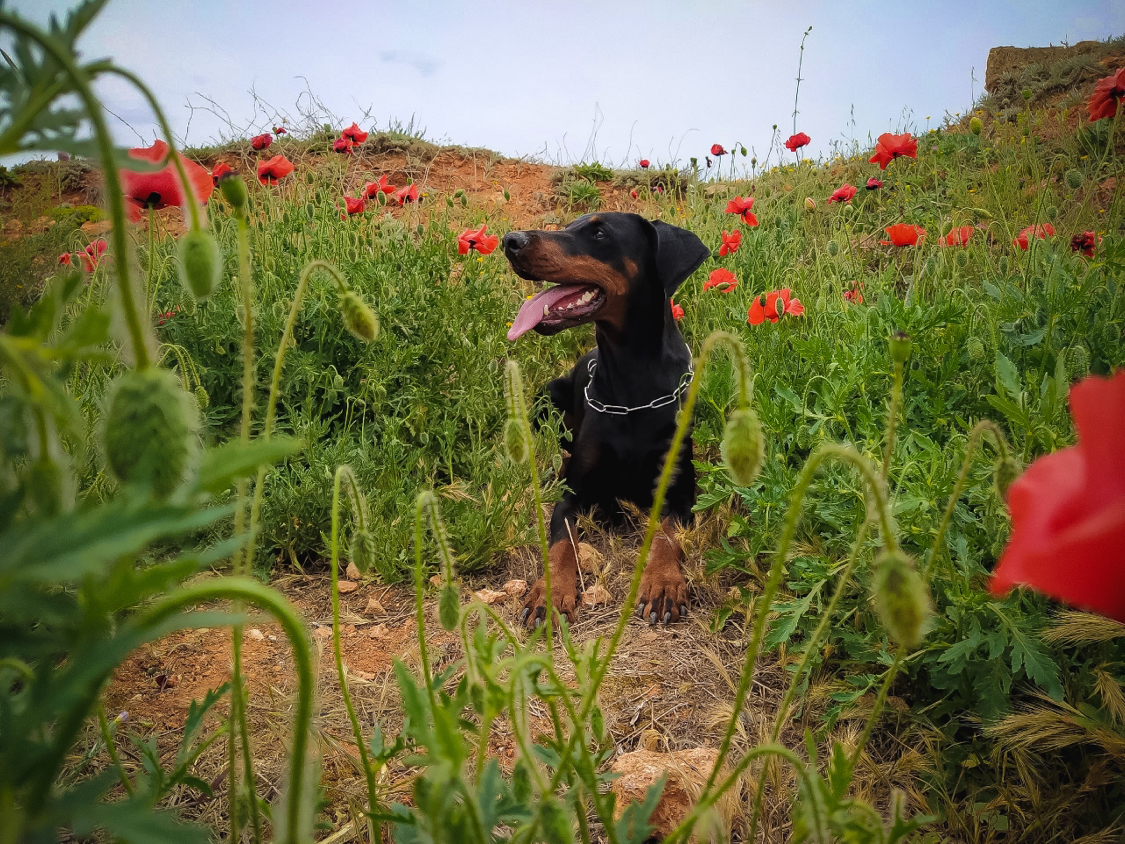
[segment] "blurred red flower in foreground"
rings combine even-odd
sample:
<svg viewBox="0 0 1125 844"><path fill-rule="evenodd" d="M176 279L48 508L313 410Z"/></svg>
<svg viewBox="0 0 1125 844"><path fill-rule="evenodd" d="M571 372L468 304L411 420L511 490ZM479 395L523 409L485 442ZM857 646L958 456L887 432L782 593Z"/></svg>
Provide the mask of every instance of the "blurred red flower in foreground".
<svg viewBox="0 0 1125 844"><path fill-rule="evenodd" d="M893 160L899 157L917 158L917 142L910 133L895 134L883 133L877 140L874 155L868 160L872 163L878 163L881 169L885 170L887 165Z"/></svg>
<svg viewBox="0 0 1125 844"><path fill-rule="evenodd" d="M365 142L368 136L368 132L362 131L354 121L350 126L341 131L341 138L345 138L356 144L361 144Z"/></svg>
<svg viewBox="0 0 1125 844"><path fill-rule="evenodd" d="M356 198L345 196L344 198L346 213L348 217L356 214L362 214L366 208L366 200L362 197ZM342 220L345 215L341 215Z"/></svg>
<svg viewBox="0 0 1125 844"><path fill-rule="evenodd" d="M273 141L272 135L268 133L264 133L251 138L251 145L254 150L263 150L269 147Z"/></svg>
<svg viewBox="0 0 1125 844"><path fill-rule="evenodd" d="M880 190L883 186L883 182L877 178L872 177L868 179L866 185L866 190Z"/></svg>
<svg viewBox="0 0 1125 844"><path fill-rule="evenodd" d="M1101 242L1102 238L1093 231L1087 231L1073 236L1070 243L1071 249L1082 254L1086 257L1094 257L1095 250L1097 246Z"/></svg>
<svg viewBox="0 0 1125 844"><path fill-rule="evenodd" d="M736 229L735 231L729 233L724 230L721 234L722 244L718 253L720 257L724 257L737 251L741 244L742 238L742 232Z"/></svg>
<svg viewBox="0 0 1125 844"><path fill-rule="evenodd" d="M916 225L899 223L888 227L885 230L891 240L879 240L880 244L887 245L892 245L896 247L913 246L921 242L927 233L924 229Z"/></svg>
<svg viewBox="0 0 1125 844"><path fill-rule="evenodd" d="M59 256L58 260L58 264L64 266L71 266L73 262L71 253L64 253Z"/></svg>
<svg viewBox="0 0 1125 844"><path fill-rule="evenodd" d="M497 248L499 241L498 235L485 235L486 223L477 230L467 229L458 236L457 240L458 254L465 255L474 249L483 256L491 253Z"/></svg>
<svg viewBox="0 0 1125 844"><path fill-rule="evenodd" d="M790 298L790 288L767 292L764 308L761 301L761 295L756 296L748 311L748 324L757 325L766 320L776 323L782 314L789 314L795 316L803 314L804 310L803 306L797 298Z"/></svg>
<svg viewBox="0 0 1125 844"><path fill-rule="evenodd" d="M140 219L142 208L158 209L169 206L184 206L185 198L175 165L170 161L159 170L142 173L127 169L120 170L119 175L127 203L127 213L134 222ZM180 155L181 160L196 201L206 203L214 189L211 174L202 166ZM130 149L127 155L137 160L152 163L159 163L167 157L169 148L165 142L157 140L152 147Z"/></svg>
<svg viewBox="0 0 1125 844"><path fill-rule="evenodd" d="M964 225L960 227L951 229L948 234L939 238L938 242L940 246L966 246L972 235L975 229L970 225Z"/></svg>
<svg viewBox="0 0 1125 844"><path fill-rule="evenodd" d="M713 156L720 157L728 152L719 144L713 144L710 151Z"/></svg>
<svg viewBox="0 0 1125 844"><path fill-rule="evenodd" d="M795 153L801 148L807 145L811 142L811 138L804 131L790 136L784 144L786 148Z"/></svg>
<svg viewBox="0 0 1125 844"><path fill-rule="evenodd" d="M678 304L670 300L671 310L672 316L675 321L681 320L685 314L684 309Z"/></svg>
<svg viewBox="0 0 1125 844"><path fill-rule="evenodd" d="M650 165L649 159L640 159L639 166L643 169L647 169Z"/></svg>
<svg viewBox="0 0 1125 844"><path fill-rule="evenodd" d="M274 185L294 171L294 165L282 155L277 155L266 161L259 161L257 169L258 180L264 185Z"/></svg>
<svg viewBox="0 0 1125 844"><path fill-rule="evenodd" d="M737 287L738 283L734 275L728 270L724 268L718 268L711 273L707 281L705 281L702 287L704 292L710 289L714 288L723 293L729 293Z"/></svg>
<svg viewBox="0 0 1125 844"><path fill-rule="evenodd" d="M636 199L638 198L638 194L636 190L631 188L630 193L631 198Z"/></svg>
<svg viewBox="0 0 1125 844"><path fill-rule="evenodd" d="M1044 239L1055 234L1053 226L1049 223L1035 224L1024 228L1014 240L1013 243L1021 249L1025 251L1029 249L1030 243L1030 239L1035 238Z"/></svg>
<svg viewBox="0 0 1125 844"><path fill-rule="evenodd" d="M1071 388L1070 402L1079 444L1039 458L1008 489L1008 502L1013 527L1009 542L993 574L989 590L999 598L1020 583L1062 601L1125 622L1125 438L1120 434L1125 427L1125 371L1110 379L1090 377Z"/></svg>
<svg viewBox="0 0 1125 844"><path fill-rule="evenodd" d="M756 216L751 210L755 201L753 197L745 197L737 196L728 202L725 212L731 214L736 214L740 216L745 224L751 227L758 226L758 220Z"/></svg>
<svg viewBox="0 0 1125 844"><path fill-rule="evenodd" d="M835 202L850 203L851 199L857 194L857 188L849 184L845 184L834 191L828 201L830 203Z"/></svg>
<svg viewBox="0 0 1125 844"><path fill-rule="evenodd" d="M863 282L852 281L848 290L845 290L842 295L845 301L855 304L862 304L864 300L860 289L864 286Z"/></svg>
<svg viewBox="0 0 1125 844"><path fill-rule="evenodd" d="M354 143L348 138L341 136L334 141L333 147L333 151L342 154L351 154Z"/></svg>
<svg viewBox="0 0 1125 844"><path fill-rule="evenodd" d="M382 174L376 182L369 182L365 184L364 191L365 198L372 199L381 192L385 194L393 194L396 190L396 186L389 184L387 174Z"/></svg>
<svg viewBox="0 0 1125 844"><path fill-rule="evenodd" d="M394 193L394 197L400 205L405 205L406 202L411 201L417 202L419 199L417 184L412 184L399 189Z"/></svg>
<svg viewBox="0 0 1125 844"><path fill-rule="evenodd" d="M273 129L274 134L279 136L283 134L287 134L287 131L284 126L274 126Z"/></svg>
<svg viewBox="0 0 1125 844"><path fill-rule="evenodd" d="M1094 121L1116 115L1119 100L1125 96L1125 66L1113 74L1098 81L1088 104L1089 120Z"/></svg>
<svg viewBox="0 0 1125 844"><path fill-rule="evenodd" d="M218 187L220 182L226 175L234 172L233 168L224 162L220 162L211 170L211 176L214 187Z"/></svg>
<svg viewBox="0 0 1125 844"><path fill-rule="evenodd" d="M87 245L84 251L76 254L86 272L93 272L98 265L107 248L108 245L106 240L100 238Z"/></svg>

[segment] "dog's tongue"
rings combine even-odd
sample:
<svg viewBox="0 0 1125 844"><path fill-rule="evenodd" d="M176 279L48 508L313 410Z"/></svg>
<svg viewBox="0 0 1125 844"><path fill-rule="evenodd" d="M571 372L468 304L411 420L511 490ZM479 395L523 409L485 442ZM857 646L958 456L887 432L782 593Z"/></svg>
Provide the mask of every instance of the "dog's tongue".
<svg viewBox="0 0 1125 844"><path fill-rule="evenodd" d="M543 319L545 307L549 309L557 302L581 289L581 285L558 285L542 291L526 301L522 306L507 334L507 339L512 342L533 328Z"/></svg>

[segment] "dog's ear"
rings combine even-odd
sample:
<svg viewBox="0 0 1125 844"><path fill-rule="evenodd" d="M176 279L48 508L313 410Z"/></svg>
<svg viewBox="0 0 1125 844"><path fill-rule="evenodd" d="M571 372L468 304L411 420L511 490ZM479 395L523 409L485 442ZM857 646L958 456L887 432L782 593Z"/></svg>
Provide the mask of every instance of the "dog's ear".
<svg viewBox="0 0 1125 844"><path fill-rule="evenodd" d="M659 220L651 221L657 234L656 264L659 278L667 296L671 297L682 283L711 255L710 251L694 233Z"/></svg>

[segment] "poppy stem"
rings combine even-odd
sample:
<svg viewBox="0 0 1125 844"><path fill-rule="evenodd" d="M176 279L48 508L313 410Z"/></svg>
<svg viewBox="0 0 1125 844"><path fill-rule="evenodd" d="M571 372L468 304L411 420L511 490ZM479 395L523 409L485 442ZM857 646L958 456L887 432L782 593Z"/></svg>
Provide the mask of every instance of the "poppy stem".
<svg viewBox="0 0 1125 844"><path fill-rule="evenodd" d="M890 397L886 427L886 441L882 465L880 474L884 482L887 480L889 469L893 454L897 423L897 419L902 399L903 387L903 377L904 363L900 361L895 361L892 389Z"/></svg>

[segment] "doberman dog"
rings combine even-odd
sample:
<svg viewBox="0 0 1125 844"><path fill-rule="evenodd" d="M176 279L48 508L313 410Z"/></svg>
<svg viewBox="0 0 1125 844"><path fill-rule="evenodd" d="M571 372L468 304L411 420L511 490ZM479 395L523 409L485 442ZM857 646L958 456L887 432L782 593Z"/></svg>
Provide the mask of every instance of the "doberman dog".
<svg viewBox="0 0 1125 844"><path fill-rule="evenodd" d="M670 296L711 254L697 236L681 228L628 213L602 213L580 217L560 231L515 231L503 236L503 249L515 273L525 280L555 284L524 302L507 336L512 341L532 329L545 336L594 321L598 346L580 358L570 373L546 384L545 393L562 414L571 453L563 474L567 488L551 517L549 557L554 608L572 623L576 620L579 602L575 517L596 507L613 521L622 517L622 500L649 509L676 424L679 402L691 379L692 356L671 314ZM674 523L689 524L695 497L695 475L690 437L681 452L640 587L638 609L652 623L677 621L687 612L688 592L681 565L684 554L674 534ZM525 601L521 620L528 626L539 626L545 615L545 583L540 578Z"/></svg>

